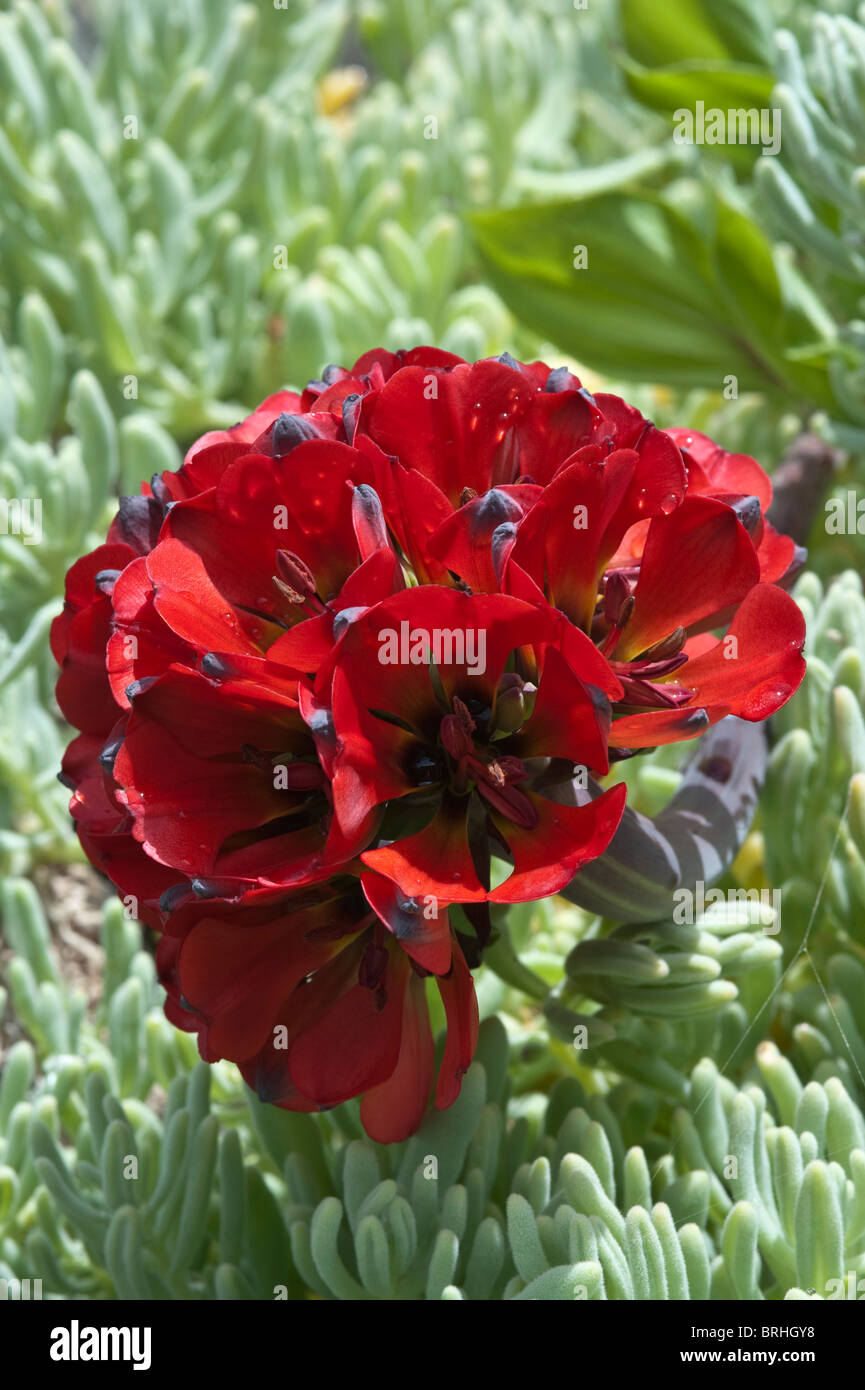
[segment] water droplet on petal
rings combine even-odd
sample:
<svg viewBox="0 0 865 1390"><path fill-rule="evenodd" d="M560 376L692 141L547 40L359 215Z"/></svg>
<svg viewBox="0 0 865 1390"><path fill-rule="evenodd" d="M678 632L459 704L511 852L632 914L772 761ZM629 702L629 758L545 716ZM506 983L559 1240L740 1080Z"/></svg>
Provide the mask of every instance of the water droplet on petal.
<svg viewBox="0 0 865 1390"><path fill-rule="evenodd" d="M670 515L680 503L680 497L676 494L671 493L665 496L660 503L660 510L663 515Z"/></svg>
<svg viewBox="0 0 865 1390"><path fill-rule="evenodd" d="M770 681L756 688L751 694L747 702L747 718L755 720L764 719L774 713L790 696L793 688L787 683Z"/></svg>

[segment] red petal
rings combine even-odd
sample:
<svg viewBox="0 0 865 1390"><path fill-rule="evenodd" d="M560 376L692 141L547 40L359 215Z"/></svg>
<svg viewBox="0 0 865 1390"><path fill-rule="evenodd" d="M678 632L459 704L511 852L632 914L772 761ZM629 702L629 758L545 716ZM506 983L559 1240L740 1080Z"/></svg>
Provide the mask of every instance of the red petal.
<svg viewBox="0 0 865 1390"><path fill-rule="evenodd" d="M633 613L613 656L618 660L629 660L679 627L687 627L741 600L759 580L759 565L751 539L731 508L717 500L689 496L671 515L657 517L651 522L642 559Z"/></svg>
<svg viewBox="0 0 865 1390"><path fill-rule="evenodd" d="M66 597L63 610L52 623L50 641L52 653L63 669L58 679L56 697L63 713L73 726L93 735L106 735L118 717L119 711L111 692L106 667L106 650L111 631L111 598L95 586L95 575L104 570L120 570L121 574L135 558L134 550L123 544L102 545L75 563L66 575Z"/></svg>
<svg viewBox="0 0 865 1390"><path fill-rule="evenodd" d="M349 608L370 607L404 588L404 576L396 556L389 550L378 550L359 566L345 583L338 598L333 601L326 613L299 622L268 648L268 660L310 674L317 671L328 657L334 644L333 628L335 615Z"/></svg>
<svg viewBox="0 0 865 1390"><path fill-rule="evenodd" d="M281 889L291 889L322 882L354 858L361 848L370 841L375 825L367 821L360 827L356 843L343 842L331 832L326 840L319 825L312 825L255 841L247 846L222 853L214 869L219 877L237 880L239 886L261 885Z"/></svg>
<svg viewBox="0 0 865 1390"><path fill-rule="evenodd" d="M215 487L230 464L249 453L249 442L230 441L220 437L220 432L210 432L214 437L213 442L205 444L209 436L205 435L190 450L183 465L177 473L166 472L161 475L162 481L174 500L181 501L194 497Z"/></svg>
<svg viewBox="0 0 865 1390"><path fill-rule="evenodd" d="M497 361L487 360L470 365L458 365L449 372L435 372L420 366L409 366L396 373L381 391L364 401L362 419L366 430L384 451L397 457L406 468L414 468L437 484L455 507L465 486L480 494L499 483L516 482L518 459L508 435L529 406L537 388L521 374Z"/></svg>
<svg viewBox="0 0 865 1390"><path fill-rule="evenodd" d="M221 698L202 676L173 670L139 695L114 767L115 780L125 789L118 795L136 820L135 834L155 858L190 875L211 873L221 846L234 832L255 829L293 808L291 793L274 788L272 772L243 760L241 745L262 740L267 754L301 739L287 711L283 730L272 712Z"/></svg>
<svg viewBox="0 0 865 1390"><path fill-rule="evenodd" d="M762 582L774 583L782 579L789 569L795 557L797 547L791 538L775 530L768 521L764 521L762 535L757 553L760 566L760 577Z"/></svg>
<svg viewBox="0 0 865 1390"><path fill-rule="evenodd" d="M706 491L716 493L721 492L758 497L764 514L769 508L772 498L772 486L769 478L763 469L752 457L742 454L728 453L706 436L696 431L676 428L666 431L684 454L687 463L695 462L706 479ZM702 490L698 477L689 479L689 495Z"/></svg>
<svg viewBox="0 0 865 1390"><path fill-rule="evenodd" d="M393 880L406 896L423 898L427 896L446 902L484 901L487 894L477 875L469 848L466 823L467 798L444 796L439 810L423 830L379 849L366 851L361 857L364 863Z"/></svg>
<svg viewBox="0 0 865 1390"><path fill-rule="evenodd" d="M391 880L379 874L366 872L361 877L361 884L368 902L403 949L424 969L434 974L443 974L450 968L452 944L447 907L432 897L426 900L405 897Z"/></svg>
<svg viewBox="0 0 865 1390"><path fill-rule="evenodd" d="M453 967L448 977L437 977L437 984L445 1007L447 1019L447 1038L438 1079L435 1104L438 1109L446 1109L455 1101L460 1092L462 1078L473 1060L477 1045L479 1022L478 1008L473 979L461 951L454 949Z"/></svg>
<svg viewBox="0 0 865 1390"><path fill-rule="evenodd" d="M668 743L685 741L699 736L709 727L731 712L729 704L714 705L707 709L700 706L696 701L676 709L654 710L614 719L610 734L610 742L613 746L631 748L650 748Z"/></svg>
<svg viewBox="0 0 865 1390"><path fill-rule="evenodd" d="M268 921L257 908L252 916L235 911L229 919L205 918L190 931L182 945L178 966L179 982L185 999L208 1019L208 1045L212 1054L238 1062L249 1058L273 1038L274 1023L285 1000L307 975L318 969L347 944L345 938L308 941L306 934L320 922L321 910L294 912L288 899Z"/></svg>
<svg viewBox="0 0 865 1390"><path fill-rule="evenodd" d="M388 519L404 553L421 583L450 583L446 565L432 555L429 546L430 539L437 529L453 515L452 505L438 486L420 472L397 465L392 467L393 501L388 508Z"/></svg>
<svg viewBox="0 0 865 1390"><path fill-rule="evenodd" d="M601 855L612 840L624 810L626 791L624 784L619 784L582 807L565 807L532 793L526 793L538 811L539 822L532 830L520 828L492 811L491 816L514 859L514 870L510 877L488 896L493 902L520 902L548 896L561 891L571 880L580 867Z"/></svg>
<svg viewBox="0 0 865 1390"><path fill-rule="evenodd" d="M537 392L531 401L531 409L524 422L517 426L519 457L517 476L528 476L540 486L548 485L561 465L577 451L591 442L600 414L594 402L581 391L576 378L570 378L577 385L572 389ZM541 364L548 377L549 370Z"/></svg>
<svg viewBox="0 0 865 1390"><path fill-rule="evenodd" d="M609 707L598 703L582 681L577 678L563 657L555 648L551 647L546 652L542 676L531 717L520 732L508 741L508 752L520 758L541 757L564 758L587 766L601 773L608 772L607 736L610 720Z"/></svg>
<svg viewBox="0 0 865 1390"><path fill-rule="evenodd" d="M557 627L552 643L563 655L574 673L583 681L596 686L612 700L621 698L623 692L621 684L609 664L589 637L561 614L553 613ZM549 607L536 583L516 564L509 564L507 574L507 586L509 594L544 610Z"/></svg>
<svg viewBox="0 0 865 1390"><path fill-rule="evenodd" d="M249 683L215 684L199 672L177 668L171 668L153 684L136 696L134 708L139 722L142 717L160 726L188 752L200 758L234 758L240 761L244 744L268 755L284 753L300 756L312 754L312 741L299 713L296 701L279 692Z"/></svg>
<svg viewBox="0 0 865 1390"><path fill-rule="evenodd" d="M267 614L282 614L285 603L274 584L276 551L283 548L299 556L315 577L319 597L326 602L337 593L359 559L352 520L352 494L348 483L371 481L372 467L363 455L345 445L325 440L312 440L300 444L283 460L250 453L228 467L215 490L173 507L166 521L165 534L185 542L199 555L213 584L230 602Z"/></svg>
<svg viewBox="0 0 865 1390"><path fill-rule="evenodd" d="M724 703L739 717L754 721L766 718L790 698L801 682L806 668L802 653L805 638L805 621L797 604L788 594L771 584L760 584L751 590L741 605L726 637L717 642L712 650L692 659L674 675L677 683L694 688L696 701L702 704Z"/></svg>
<svg viewBox="0 0 865 1390"><path fill-rule="evenodd" d="M422 752L423 745L411 733L373 715L367 701L376 699L376 690L355 683L353 669L339 666L334 674L332 688L333 725L337 732L337 751L333 761L332 793L335 815L344 833L351 835L360 822L380 803L406 795L416 788L409 778L409 766L413 749ZM433 696L426 668L406 668L406 681L397 707L409 714L419 710L425 715L433 705ZM395 704L380 687L377 695L389 710Z"/></svg>
<svg viewBox="0 0 865 1390"><path fill-rule="evenodd" d="M632 450L620 451L605 458L597 448L587 448L553 480L519 527L512 557L542 588L545 584L551 603L569 616L577 626L587 630L597 600L601 542L627 492L639 458Z"/></svg>
<svg viewBox="0 0 865 1390"><path fill-rule="evenodd" d="M308 1028L290 1050L289 1060L291 1074L299 1089L322 1106L334 1105L380 1084L392 1075L399 1060L402 1037L404 996L411 971L407 957L395 947L391 951L381 983L385 996L383 1001L380 991L356 983Z"/></svg>
<svg viewBox="0 0 865 1390"><path fill-rule="evenodd" d="M173 631L200 652L236 653L257 656L261 653L245 634L235 614L211 582L200 557L180 541L170 538L160 542L147 558L147 570L155 591L154 603L159 614Z"/></svg>
<svg viewBox="0 0 865 1390"><path fill-rule="evenodd" d="M147 570L146 557L140 557L127 567L117 580L113 590L114 630L107 644L107 666L109 679L115 700L125 710L131 706L125 690L132 682L160 675L174 662L194 664L196 656L194 650L165 623L157 611L154 603L155 591Z"/></svg>
<svg viewBox="0 0 865 1390"><path fill-rule="evenodd" d="M298 985L285 1002L275 1021L284 1028L287 1047L275 1048L269 1041L256 1056L241 1064L243 1077L261 1099L290 1109L307 1111L318 1109L320 1104L316 1098L304 1094L297 1082L290 1065L292 1048L309 1028L313 1027L355 984L361 959L369 939L368 933L363 933L314 973L309 981ZM324 1056L320 1061L323 1067L328 1060Z"/></svg>
<svg viewBox="0 0 865 1390"><path fill-rule="evenodd" d="M360 1110L361 1121L369 1137L379 1143L399 1142L409 1137L421 1123L426 1109L433 1081L435 1051L430 1025L424 982L412 973L404 997L400 1051L396 1067L387 1080L367 1091L363 1097Z"/></svg>
<svg viewBox="0 0 865 1390"><path fill-rule="evenodd" d="M446 570L457 575L475 592L497 592L500 587L494 568L491 547L492 536L497 527L506 522L517 524L541 496L542 490L534 485L501 486L470 501L448 516L430 536L427 552Z"/></svg>
<svg viewBox="0 0 865 1390"><path fill-rule="evenodd" d="M296 393L285 389L267 397L252 414L236 425L224 431L215 430L207 432L192 445L186 456L186 464L203 450L215 444L230 441L250 444L282 413L297 414L300 410L300 396Z"/></svg>
<svg viewBox="0 0 865 1390"><path fill-rule="evenodd" d="M136 557L134 550L123 542L101 545L75 562L67 572L65 583L65 603L75 610L82 610L101 600L104 596L95 586L95 576L102 570L124 570Z"/></svg>
<svg viewBox="0 0 865 1390"><path fill-rule="evenodd" d="M107 735L121 712L111 693L106 667L106 648L110 632L111 603L105 596L101 601L75 614L68 623L65 632L66 652L55 692L59 706L69 723L85 733Z"/></svg>

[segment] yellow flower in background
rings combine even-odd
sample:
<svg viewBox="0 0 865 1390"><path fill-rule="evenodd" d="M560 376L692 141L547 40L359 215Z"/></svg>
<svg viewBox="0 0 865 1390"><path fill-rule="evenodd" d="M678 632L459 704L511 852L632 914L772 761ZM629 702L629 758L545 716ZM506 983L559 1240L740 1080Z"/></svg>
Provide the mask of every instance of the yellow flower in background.
<svg viewBox="0 0 865 1390"><path fill-rule="evenodd" d="M319 110L322 115L343 117L366 88L368 81L368 74L360 64L333 69L324 76L318 86L317 97Z"/></svg>

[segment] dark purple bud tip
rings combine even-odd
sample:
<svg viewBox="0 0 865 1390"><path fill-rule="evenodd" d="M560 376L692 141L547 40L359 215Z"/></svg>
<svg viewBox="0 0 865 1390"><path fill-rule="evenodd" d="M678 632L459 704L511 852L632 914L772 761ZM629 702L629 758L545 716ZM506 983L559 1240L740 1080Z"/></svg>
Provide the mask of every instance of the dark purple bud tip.
<svg viewBox="0 0 865 1390"><path fill-rule="evenodd" d="M208 652L203 655L199 662L199 670L208 677L219 679L228 679L237 673L226 657L220 655L214 652Z"/></svg>
<svg viewBox="0 0 865 1390"><path fill-rule="evenodd" d="M131 702L144 693L155 683L156 677L150 676L132 682L124 688L127 699Z"/></svg>
<svg viewBox="0 0 865 1390"><path fill-rule="evenodd" d="M338 640L343 635L350 625L368 611L365 606L346 607L338 613L334 619L333 630L334 641Z"/></svg>
<svg viewBox="0 0 865 1390"><path fill-rule="evenodd" d="M785 589L789 588L793 580L799 573L807 561L808 553L806 546L795 544L793 557L788 568L778 581L779 586Z"/></svg>
<svg viewBox="0 0 865 1390"><path fill-rule="evenodd" d="M116 529L121 539L140 555L146 555L154 548L157 542L164 515L164 508L156 497L143 495L121 496L115 524Z"/></svg>
<svg viewBox="0 0 865 1390"><path fill-rule="evenodd" d="M371 485L363 483L354 487L352 497L352 515L353 523L363 557L375 549L387 547L387 530L381 503L378 493Z"/></svg>
<svg viewBox="0 0 865 1390"><path fill-rule="evenodd" d="M98 760L105 771L112 773L117 755L122 745L123 739L121 736L106 743L98 756Z"/></svg>
<svg viewBox="0 0 865 1390"><path fill-rule="evenodd" d="M159 910L164 913L171 913L190 897L190 887L188 883L184 882L173 885L164 891L159 899Z"/></svg>
<svg viewBox="0 0 865 1390"><path fill-rule="evenodd" d="M107 569L99 571L95 576L94 581L95 587L105 594L110 595L121 571L116 569Z"/></svg>
<svg viewBox="0 0 865 1390"><path fill-rule="evenodd" d="M150 484L152 494L162 506L168 506L173 500L161 473L153 473Z"/></svg>
<svg viewBox="0 0 865 1390"><path fill-rule="evenodd" d="M470 534L473 540L484 540L494 532L498 526L508 522L515 523L522 517L522 509L519 504L507 494L494 488L484 494L473 510L470 525Z"/></svg>
<svg viewBox="0 0 865 1390"><path fill-rule="evenodd" d="M285 1068L280 1068L272 1065L267 1068L260 1064L256 1075L253 1089L260 1100L265 1103L277 1103L291 1096L293 1089L290 1078ZM277 1056L282 1058L286 1055L281 1052ZM331 1107L317 1107L321 1110Z"/></svg>
<svg viewBox="0 0 865 1390"><path fill-rule="evenodd" d="M320 437L318 430L306 417L294 414L282 413L273 424L271 435L271 444L274 457L283 457L299 444Z"/></svg>
<svg viewBox="0 0 865 1390"><path fill-rule="evenodd" d="M224 898L232 895L227 891L227 885L225 881L217 879L210 879L202 877L196 877L191 880L190 886L196 898L203 899Z"/></svg>
<svg viewBox="0 0 865 1390"><path fill-rule="evenodd" d="M709 724L709 717L707 711L703 708L699 708L692 711L684 718L679 726L683 732L688 732L705 729Z"/></svg>
<svg viewBox="0 0 865 1390"><path fill-rule="evenodd" d="M562 366L551 370L544 386L545 393L555 393L563 391L569 388L571 377L571 373L567 367Z"/></svg>
<svg viewBox="0 0 865 1390"><path fill-rule="evenodd" d="M501 524L494 530L491 540L491 555L495 574L498 582L501 582L504 566L517 535L517 526L512 522L508 521Z"/></svg>
<svg viewBox="0 0 865 1390"><path fill-rule="evenodd" d="M610 764L629 759L643 753L648 750L642 749L632 749L624 747L609 745L608 750Z"/></svg>
<svg viewBox="0 0 865 1390"><path fill-rule="evenodd" d="M358 393L352 393L344 397L342 404L342 417L344 430L349 441L353 441L362 398Z"/></svg>
<svg viewBox="0 0 865 1390"><path fill-rule="evenodd" d="M753 535L759 523L761 515L760 501L756 496L747 495L728 500L738 519L749 535Z"/></svg>

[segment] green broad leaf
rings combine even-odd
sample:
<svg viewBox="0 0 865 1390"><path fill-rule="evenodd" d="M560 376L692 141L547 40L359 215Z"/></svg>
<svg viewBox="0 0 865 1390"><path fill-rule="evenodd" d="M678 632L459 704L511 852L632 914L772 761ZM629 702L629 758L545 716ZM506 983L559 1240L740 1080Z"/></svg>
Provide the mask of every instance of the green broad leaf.
<svg viewBox="0 0 865 1390"><path fill-rule="evenodd" d="M701 60L747 63L766 66L769 58L769 36L760 7L753 4L753 0L666 0L662 6L655 0L620 0L619 15L622 36L629 55L638 63L650 68Z"/></svg>
<svg viewBox="0 0 865 1390"><path fill-rule="evenodd" d="M679 181L663 191L617 191L595 197L475 214L470 220L489 278L515 314L528 328L548 339L580 363L617 379L627 378L688 389L722 390L728 377L736 376L738 391L763 391L830 407L835 403L823 366L789 360L788 350L815 340L815 327L789 276L779 280L770 243L749 217L724 194L706 185Z"/></svg>
<svg viewBox="0 0 865 1390"><path fill-rule="evenodd" d="M687 110L694 115L700 102L704 112L715 110L743 112L770 109L774 79L770 65L770 38L759 10L748 0L673 0L672 5L660 7L652 0L620 0L619 13L624 50L617 55L632 94L648 108L669 115ZM696 140L738 167L749 167L760 154L760 141L746 142L742 131L743 144L737 143L737 134L727 136L729 143L717 145Z"/></svg>
<svg viewBox="0 0 865 1390"><path fill-rule="evenodd" d="M718 107L724 111L770 108L774 80L770 73L750 65L722 62L699 62L692 60L657 68L649 68L621 56L620 61L632 93L639 101L653 110L670 114L685 108L693 114L701 101L705 112ZM705 143L707 150L715 149L722 155L747 154L750 159L759 155L760 145L714 145Z"/></svg>

